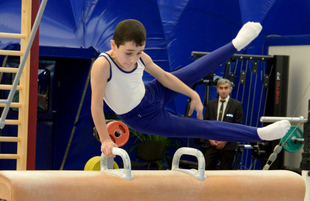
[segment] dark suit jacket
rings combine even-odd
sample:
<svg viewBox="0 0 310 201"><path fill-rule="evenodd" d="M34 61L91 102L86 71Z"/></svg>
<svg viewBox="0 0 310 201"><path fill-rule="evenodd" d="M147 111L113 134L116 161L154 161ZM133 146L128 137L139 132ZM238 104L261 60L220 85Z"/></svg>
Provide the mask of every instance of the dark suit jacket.
<svg viewBox="0 0 310 201"><path fill-rule="evenodd" d="M238 101L230 97L223 115L224 115L223 120L223 121L233 123L237 123L242 124L243 122L243 111L241 102ZM217 119L218 99L218 98L208 102L204 118L206 120L217 120ZM226 149L229 150L233 150L237 148L238 144L239 143L232 143L228 142L226 145ZM207 147L211 146L208 140L206 140L206 147Z"/></svg>

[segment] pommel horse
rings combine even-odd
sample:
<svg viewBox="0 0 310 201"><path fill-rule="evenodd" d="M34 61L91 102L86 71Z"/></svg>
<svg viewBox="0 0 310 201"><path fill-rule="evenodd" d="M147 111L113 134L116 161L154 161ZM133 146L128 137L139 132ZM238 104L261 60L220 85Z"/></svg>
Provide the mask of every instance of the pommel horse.
<svg viewBox="0 0 310 201"><path fill-rule="evenodd" d="M131 166L129 157L126 151L120 148L113 148L113 153L122 157L124 165L124 169L107 169L107 157L101 155L101 171L0 171L0 200L4 201L24 201L28 200L35 201L66 201L70 200L89 201L98 201L107 200L111 201L140 200L156 201L160 200L179 201L198 201L208 200L227 201L231 201L235 200L242 201L304 201L306 188L304 179L296 173L284 170L267 170L211 171L205 171L205 161L202 153L198 150L191 148L181 148L174 154L171 170L137 170L131 171ZM180 157L184 154L196 156L198 161L198 169L187 170L179 168Z"/></svg>

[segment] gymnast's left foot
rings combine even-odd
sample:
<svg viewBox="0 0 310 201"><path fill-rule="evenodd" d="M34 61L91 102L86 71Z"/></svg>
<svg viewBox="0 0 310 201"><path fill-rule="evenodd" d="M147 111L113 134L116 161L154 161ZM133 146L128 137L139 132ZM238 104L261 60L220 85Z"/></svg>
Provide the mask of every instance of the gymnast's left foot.
<svg viewBox="0 0 310 201"><path fill-rule="evenodd" d="M289 121L287 120L281 120L262 128L258 128L257 131L259 137L263 140L274 140L282 138L288 131L289 130L291 125Z"/></svg>
<svg viewBox="0 0 310 201"><path fill-rule="evenodd" d="M238 33L235 39L232 40L232 43L237 50L239 51L245 47L250 43L258 36L262 29L262 27L260 23L254 22L247 22L247 23L243 25L243 26Z"/></svg>

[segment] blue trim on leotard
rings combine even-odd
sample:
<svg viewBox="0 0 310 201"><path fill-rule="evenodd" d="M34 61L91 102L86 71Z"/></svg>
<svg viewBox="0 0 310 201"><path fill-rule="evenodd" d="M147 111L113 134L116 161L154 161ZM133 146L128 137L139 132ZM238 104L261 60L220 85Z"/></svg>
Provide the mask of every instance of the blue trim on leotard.
<svg viewBox="0 0 310 201"><path fill-rule="evenodd" d="M117 64L112 58L109 54L107 54L108 56L112 61L118 69L124 73L128 73L127 74L134 72L137 68L138 70L138 64L133 70L129 71L125 71L117 65Z"/></svg>
<svg viewBox="0 0 310 201"><path fill-rule="evenodd" d="M105 57L108 62L109 62L110 68L110 75L107 81L108 82L111 80L112 76L112 68L111 64L109 60L105 55L100 55L104 57Z"/></svg>

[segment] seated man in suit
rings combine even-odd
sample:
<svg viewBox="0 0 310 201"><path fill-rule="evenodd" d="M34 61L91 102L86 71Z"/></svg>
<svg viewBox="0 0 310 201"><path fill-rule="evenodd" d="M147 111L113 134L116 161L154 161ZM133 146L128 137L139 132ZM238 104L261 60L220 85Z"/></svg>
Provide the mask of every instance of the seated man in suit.
<svg viewBox="0 0 310 201"><path fill-rule="evenodd" d="M220 96L216 99L209 101L206 110L204 120L215 120L242 124L243 116L242 103L230 97L230 93L232 89L232 83L227 79L219 79L217 83L217 91ZM222 141L206 140L205 146L206 150L204 154L206 161L206 170L214 170L220 160L220 164L218 169L223 170L231 170L238 143L234 143Z"/></svg>

